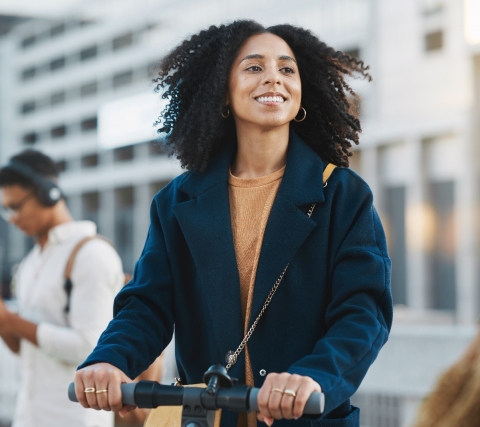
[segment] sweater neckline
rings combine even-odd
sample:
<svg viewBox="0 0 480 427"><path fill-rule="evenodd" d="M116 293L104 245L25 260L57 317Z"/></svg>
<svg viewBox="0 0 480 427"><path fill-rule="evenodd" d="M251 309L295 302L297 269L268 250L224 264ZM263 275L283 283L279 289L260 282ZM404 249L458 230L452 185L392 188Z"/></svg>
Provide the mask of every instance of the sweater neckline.
<svg viewBox="0 0 480 427"><path fill-rule="evenodd" d="M234 187L251 188L263 186L269 184L282 178L284 174L286 164L283 167L276 171L270 174L264 176L252 178L240 178L233 175L229 167L229 177L228 181L229 185Z"/></svg>

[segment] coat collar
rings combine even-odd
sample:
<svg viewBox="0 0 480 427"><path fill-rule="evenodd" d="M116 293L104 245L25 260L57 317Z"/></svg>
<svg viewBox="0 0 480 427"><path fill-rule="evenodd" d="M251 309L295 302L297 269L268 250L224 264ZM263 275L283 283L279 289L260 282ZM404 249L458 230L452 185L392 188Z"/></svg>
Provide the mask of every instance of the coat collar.
<svg viewBox="0 0 480 427"><path fill-rule="evenodd" d="M324 164L322 160L295 132L291 131L287 156L287 164L279 191L297 206L305 205L324 201L323 187L322 183ZM213 160L207 171L203 173L197 171L189 172L180 185L179 189L193 197L197 197L218 184L228 181L228 171L236 152L236 142L231 141Z"/></svg>
<svg viewBox="0 0 480 427"><path fill-rule="evenodd" d="M228 170L236 150L236 144L231 144L219 153L205 173L191 172L186 175L179 189L191 196L190 200L174 205L173 210L181 228L195 263L197 276L203 288L204 302L211 317L212 328L218 344L218 359L211 363L225 363L224 358L227 351L236 349L244 336L240 302L240 285L232 232L228 188ZM309 205L313 203L321 204L324 200L322 180L323 170L323 161L293 132L290 137L286 169L270 214L265 231L257 272L250 323L256 318L271 288L285 267L292 259L305 240L317 225L315 221L306 215ZM241 376L244 364L240 360L232 369L232 375Z"/></svg>

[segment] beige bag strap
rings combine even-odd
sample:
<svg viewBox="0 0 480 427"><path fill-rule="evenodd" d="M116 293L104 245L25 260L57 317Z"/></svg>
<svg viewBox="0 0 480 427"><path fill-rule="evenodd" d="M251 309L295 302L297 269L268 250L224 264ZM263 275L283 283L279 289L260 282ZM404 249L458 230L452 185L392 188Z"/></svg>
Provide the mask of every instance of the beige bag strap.
<svg viewBox="0 0 480 427"><path fill-rule="evenodd" d="M332 163L329 163L324 170L323 175L323 181L324 187L326 187L328 179L329 179L333 171L337 166Z"/></svg>
<svg viewBox="0 0 480 427"><path fill-rule="evenodd" d="M65 280L64 285L64 289L66 293L67 298L67 302L65 307L64 312L68 314L70 310L70 298L73 287L71 279L71 275L75 259L77 254L82 247L88 242L94 239L98 239L103 240L109 243L113 248L113 244L105 237L100 235L92 235L84 238L78 242L72 251L67 261L66 266L64 272L64 278Z"/></svg>
<svg viewBox="0 0 480 427"><path fill-rule="evenodd" d="M72 251L68 260L65 268L64 275L65 280L71 279L71 274L76 256L82 247L88 242L92 240L97 239L103 240L109 243L113 248L113 244L105 237L97 234L95 235L86 237L79 241L76 245Z"/></svg>

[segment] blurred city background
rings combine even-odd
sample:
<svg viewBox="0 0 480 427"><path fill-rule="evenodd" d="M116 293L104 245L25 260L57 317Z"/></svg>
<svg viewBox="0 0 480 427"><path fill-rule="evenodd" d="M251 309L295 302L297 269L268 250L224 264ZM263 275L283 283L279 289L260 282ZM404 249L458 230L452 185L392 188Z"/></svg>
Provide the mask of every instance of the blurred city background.
<svg viewBox="0 0 480 427"><path fill-rule="evenodd" d="M360 146L355 148L352 166L372 187L376 205L386 229L393 266L392 288L396 312L391 337L352 401L362 407L362 427L408 427L420 399L428 392L439 373L459 356L475 333L480 306L479 230L480 161L480 0L163 0L65 0L37 2L33 0L0 1L0 165L24 148L33 147L53 156L62 170L60 183L75 219L90 219L98 223L99 231L114 242L127 272L131 272L145 240L149 219L149 204L154 194L181 171L175 159L168 158L161 150L153 124L162 108L159 96L152 93L158 60L183 38L207 26L242 18L254 19L266 25L288 22L306 27L335 48L356 56L370 66L373 82L353 81L352 85L361 96L362 137ZM0 268L1 294L14 307L16 291L9 285L15 267L33 243L0 218ZM0 341L0 425L10 425L18 377L15 359Z"/></svg>

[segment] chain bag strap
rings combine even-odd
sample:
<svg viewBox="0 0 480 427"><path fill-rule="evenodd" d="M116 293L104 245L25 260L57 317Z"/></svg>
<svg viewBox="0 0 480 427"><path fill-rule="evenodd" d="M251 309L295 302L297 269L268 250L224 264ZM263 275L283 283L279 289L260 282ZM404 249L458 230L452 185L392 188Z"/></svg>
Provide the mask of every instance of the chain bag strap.
<svg viewBox="0 0 480 427"><path fill-rule="evenodd" d="M227 372L237 361L239 356L245 347L253 333L260 319L269 305L285 274L288 268L289 264L287 264L272 288L264 303L260 312L236 350L234 351L229 351L226 356L227 365L226 366ZM330 162L325 169L323 175L323 187L326 187L329 178L336 166ZM307 214L308 218L310 218L315 208L315 204L312 204Z"/></svg>

